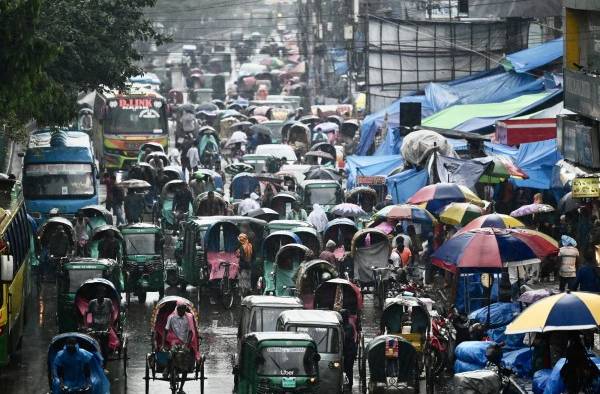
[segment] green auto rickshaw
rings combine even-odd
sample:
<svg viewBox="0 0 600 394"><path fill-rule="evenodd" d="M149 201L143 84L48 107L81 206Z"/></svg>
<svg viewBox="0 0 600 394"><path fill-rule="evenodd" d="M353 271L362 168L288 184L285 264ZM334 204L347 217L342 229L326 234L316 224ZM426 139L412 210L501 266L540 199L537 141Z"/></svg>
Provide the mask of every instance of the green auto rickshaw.
<svg viewBox="0 0 600 394"><path fill-rule="evenodd" d="M73 258L63 260L58 264L56 281L57 287L57 324L59 333L77 331L78 325L74 302L76 293L82 284L89 279L100 278L106 279L113 283L116 289L120 292L124 290L124 278L120 266L115 260L107 259L85 258Z"/></svg>
<svg viewBox="0 0 600 394"><path fill-rule="evenodd" d="M343 202L343 192L341 184L334 180L320 180L304 180L301 184L302 207L308 212L312 211L313 205L318 204L322 206L327 211L334 206Z"/></svg>
<svg viewBox="0 0 600 394"><path fill-rule="evenodd" d="M254 332L243 338L238 367L234 369L236 387L234 391L238 394L251 394L261 392L291 392L314 393L319 392L319 372L318 363L320 359L315 342L308 334L292 332L268 332L258 333Z"/></svg>
<svg viewBox="0 0 600 394"><path fill-rule="evenodd" d="M121 227L121 232L123 239L124 263L124 268L126 272L126 280L125 289L127 302L129 304L131 293L136 295L140 303L144 303L146 299L146 293L149 291L157 291L161 299L164 295L164 255L163 251L164 241L160 227L150 223L136 223Z"/></svg>

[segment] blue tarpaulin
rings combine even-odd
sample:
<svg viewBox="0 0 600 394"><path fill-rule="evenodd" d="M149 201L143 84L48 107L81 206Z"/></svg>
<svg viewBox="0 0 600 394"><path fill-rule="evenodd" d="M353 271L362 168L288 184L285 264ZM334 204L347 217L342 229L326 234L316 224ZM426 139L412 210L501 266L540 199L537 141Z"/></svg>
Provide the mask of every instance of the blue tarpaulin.
<svg viewBox="0 0 600 394"><path fill-rule="evenodd" d="M388 192L392 197L393 203L396 204L404 203L421 188L428 184L428 174L426 168L418 171L414 169L410 169L387 178L386 183Z"/></svg>
<svg viewBox="0 0 600 394"><path fill-rule="evenodd" d="M507 70L513 70L518 73L524 73L548 64L558 59L563 56L563 38L559 38L535 47L522 50L506 56L502 63Z"/></svg>
<svg viewBox="0 0 600 394"><path fill-rule="evenodd" d="M403 164L403 160L400 155L380 156L362 156L352 155L346 158L346 165L345 169L347 173L347 188L350 189L355 186L356 176L386 176L393 170Z"/></svg>
<svg viewBox="0 0 600 394"><path fill-rule="evenodd" d="M530 178L521 180L517 179L510 179L517 187L526 187L544 190L550 189L552 180L553 166L562 158L558 148L556 139L523 144L517 149L498 144L486 142L484 149L487 155L504 155L510 157L518 168L522 169Z"/></svg>

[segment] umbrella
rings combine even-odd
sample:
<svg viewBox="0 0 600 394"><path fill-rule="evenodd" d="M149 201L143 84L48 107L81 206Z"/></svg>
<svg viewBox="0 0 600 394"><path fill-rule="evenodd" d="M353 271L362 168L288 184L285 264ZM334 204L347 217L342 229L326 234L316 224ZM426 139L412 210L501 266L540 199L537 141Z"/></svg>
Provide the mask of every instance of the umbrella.
<svg viewBox="0 0 600 394"><path fill-rule="evenodd" d="M455 203L448 204L440 213L439 216L440 222L447 224L463 226L483 214L482 208L472 203Z"/></svg>
<svg viewBox="0 0 600 394"><path fill-rule="evenodd" d="M327 160L334 160L334 157L330 154L326 152L320 151L310 151L304 154L305 157L314 157L321 158Z"/></svg>
<svg viewBox="0 0 600 394"><path fill-rule="evenodd" d="M269 208L260 208L246 213L246 216L253 218L264 220L268 222L270 221L279 219L279 213Z"/></svg>
<svg viewBox="0 0 600 394"><path fill-rule="evenodd" d="M517 301L526 304L532 304L542 299L552 295L556 294L556 290L544 289L538 289L534 290L530 290L525 292L521 294Z"/></svg>
<svg viewBox="0 0 600 394"><path fill-rule="evenodd" d="M500 183L510 177L517 179L526 179L529 177L508 158L503 156L487 156L489 157L476 158L472 160L484 164L488 164L487 168L479 179L479 183L490 184L495 184Z"/></svg>
<svg viewBox="0 0 600 394"><path fill-rule="evenodd" d="M142 180L134 179L129 179L131 180L126 180L118 183L117 186L120 187L127 189L140 188L150 188L151 184L146 181Z"/></svg>
<svg viewBox="0 0 600 394"><path fill-rule="evenodd" d="M237 143L241 143L246 144L247 142L247 135L242 131L234 131L226 144L226 148Z"/></svg>
<svg viewBox="0 0 600 394"><path fill-rule="evenodd" d="M424 204L424 207L429 211L433 213L437 213L445 206L452 202L470 202L480 206L484 206L483 201L475 194L471 190L464 186L452 183L439 183L426 186L417 191L407 202L411 204Z"/></svg>
<svg viewBox="0 0 600 394"><path fill-rule="evenodd" d="M242 130L245 128L251 128L253 125L253 123L248 121L241 121L236 123L235 123L230 126L230 129L235 130Z"/></svg>
<svg viewBox="0 0 600 394"><path fill-rule="evenodd" d="M434 216L427 210L419 206L408 204L400 204L398 205L390 205L383 208L374 214L374 219L387 219L411 221L417 223L425 223L432 224L437 222Z"/></svg>
<svg viewBox="0 0 600 394"><path fill-rule="evenodd" d="M579 208L580 206L580 202L572 197L572 192L570 192L566 194L559 200L558 207L560 211L565 213L573 211Z"/></svg>
<svg viewBox="0 0 600 394"><path fill-rule="evenodd" d="M299 121L300 122L304 124L310 124L318 122L320 119L320 118L314 115L310 114L308 115L306 115L300 118Z"/></svg>
<svg viewBox="0 0 600 394"><path fill-rule="evenodd" d="M524 205L510 213L510 216L515 217L520 217L540 213L545 213L554 211L553 207L547 204L534 203L532 204Z"/></svg>
<svg viewBox="0 0 600 394"><path fill-rule="evenodd" d="M576 330L595 329L600 323L600 295L583 292L567 292L547 297L531 305L527 308L511 323L506 328L505 334L516 334L532 332L567 331Z"/></svg>
<svg viewBox="0 0 600 394"><path fill-rule="evenodd" d="M208 103L203 103L197 106L196 110L197 112L201 111L210 112L214 112L219 110L218 106L211 102L206 102Z"/></svg>
<svg viewBox="0 0 600 394"><path fill-rule="evenodd" d="M324 122L326 123L321 123L316 126L315 125L314 131L317 132L330 133L335 132L339 130L339 126L337 123L329 122Z"/></svg>
<svg viewBox="0 0 600 394"><path fill-rule="evenodd" d="M230 175L236 175L243 172L253 172L255 168L251 165L246 163L234 163L227 165L224 169L225 172Z"/></svg>
<svg viewBox="0 0 600 394"><path fill-rule="evenodd" d="M476 229L485 227L500 228L522 228L526 226L519 220L508 215L494 213L492 214L484 215L474 219L465 226L458 232L463 232L470 231Z"/></svg>
<svg viewBox="0 0 600 394"><path fill-rule="evenodd" d="M318 166L312 166L305 174L305 180L332 180L338 181L342 178L338 173L333 170L329 168L325 168Z"/></svg>
<svg viewBox="0 0 600 394"><path fill-rule="evenodd" d="M341 203L331 208L329 212L335 215L342 217L346 217L351 218L365 216L367 215L365 211L359 206L355 204L349 203Z"/></svg>
<svg viewBox="0 0 600 394"><path fill-rule="evenodd" d="M558 244L551 238L542 233L531 230L519 229L508 229L483 228L457 234L444 243L432 256L432 264L455 273L458 270L476 272L499 272L504 267L539 263L541 258L558 251Z"/></svg>
<svg viewBox="0 0 600 394"><path fill-rule="evenodd" d="M269 137L271 137L271 131L268 127L260 125L261 124L254 124L256 125L252 125L249 130L254 134L260 134L265 135Z"/></svg>

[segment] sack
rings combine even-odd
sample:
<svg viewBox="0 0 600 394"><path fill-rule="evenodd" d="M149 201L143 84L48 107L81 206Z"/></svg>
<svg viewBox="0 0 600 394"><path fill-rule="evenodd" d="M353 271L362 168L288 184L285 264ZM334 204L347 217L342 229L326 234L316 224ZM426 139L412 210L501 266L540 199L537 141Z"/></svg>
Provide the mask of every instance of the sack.
<svg viewBox="0 0 600 394"><path fill-rule="evenodd" d="M478 365L482 367L486 365L487 361L486 355L486 351L489 346L495 344L494 342L466 341L461 343L456 347L455 351L455 355L456 359L465 362Z"/></svg>
<svg viewBox="0 0 600 394"><path fill-rule="evenodd" d="M462 360L455 360L454 367L454 372L457 373L468 372L473 371L480 370L484 367L483 366L476 364L460 361Z"/></svg>

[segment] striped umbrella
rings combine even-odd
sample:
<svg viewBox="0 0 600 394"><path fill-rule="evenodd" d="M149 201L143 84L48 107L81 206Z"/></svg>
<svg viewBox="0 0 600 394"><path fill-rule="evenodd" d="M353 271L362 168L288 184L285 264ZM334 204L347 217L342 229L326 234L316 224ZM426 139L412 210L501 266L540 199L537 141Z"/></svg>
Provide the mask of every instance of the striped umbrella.
<svg viewBox="0 0 600 394"><path fill-rule="evenodd" d="M470 202L479 206L484 206L483 201L474 193L468 188L464 186L452 183L439 183L426 186L417 191L407 202L411 204L418 204L435 214L439 213L443 207L453 202Z"/></svg>
<svg viewBox="0 0 600 394"><path fill-rule="evenodd" d="M433 264L447 270L454 272L458 270L465 272L497 272L506 266L524 265L539 263L542 257L558 252L558 245L556 241L544 234L533 230L515 229L482 228L457 234L443 244L432 256Z"/></svg>
<svg viewBox="0 0 600 394"><path fill-rule="evenodd" d="M402 220L411 221L417 223L423 223L432 224L437 222L434 216L428 211L420 206L408 204L400 204L396 205L390 205L383 208L373 215L373 219L383 219Z"/></svg>
<svg viewBox="0 0 600 394"><path fill-rule="evenodd" d="M575 330L596 329L600 324L600 295L583 292L568 292L546 297L536 302L524 310L512 323L507 326L505 334L516 334L532 332L566 331Z"/></svg>
<svg viewBox="0 0 600 394"><path fill-rule="evenodd" d="M475 204L469 203L451 203L442 210L439 215L440 222L451 225L458 225L462 226L470 222L483 214L483 209Z"/></svg>
<svg viewBox="0 0 600 394"><path fill-rule="evenodd" d="M495 214L490 214L481 216L473 220L466 225L459 231L460 233L486 227L497 228L522 228L526 226L519 220L508 215L493 213Z"/></svg>

